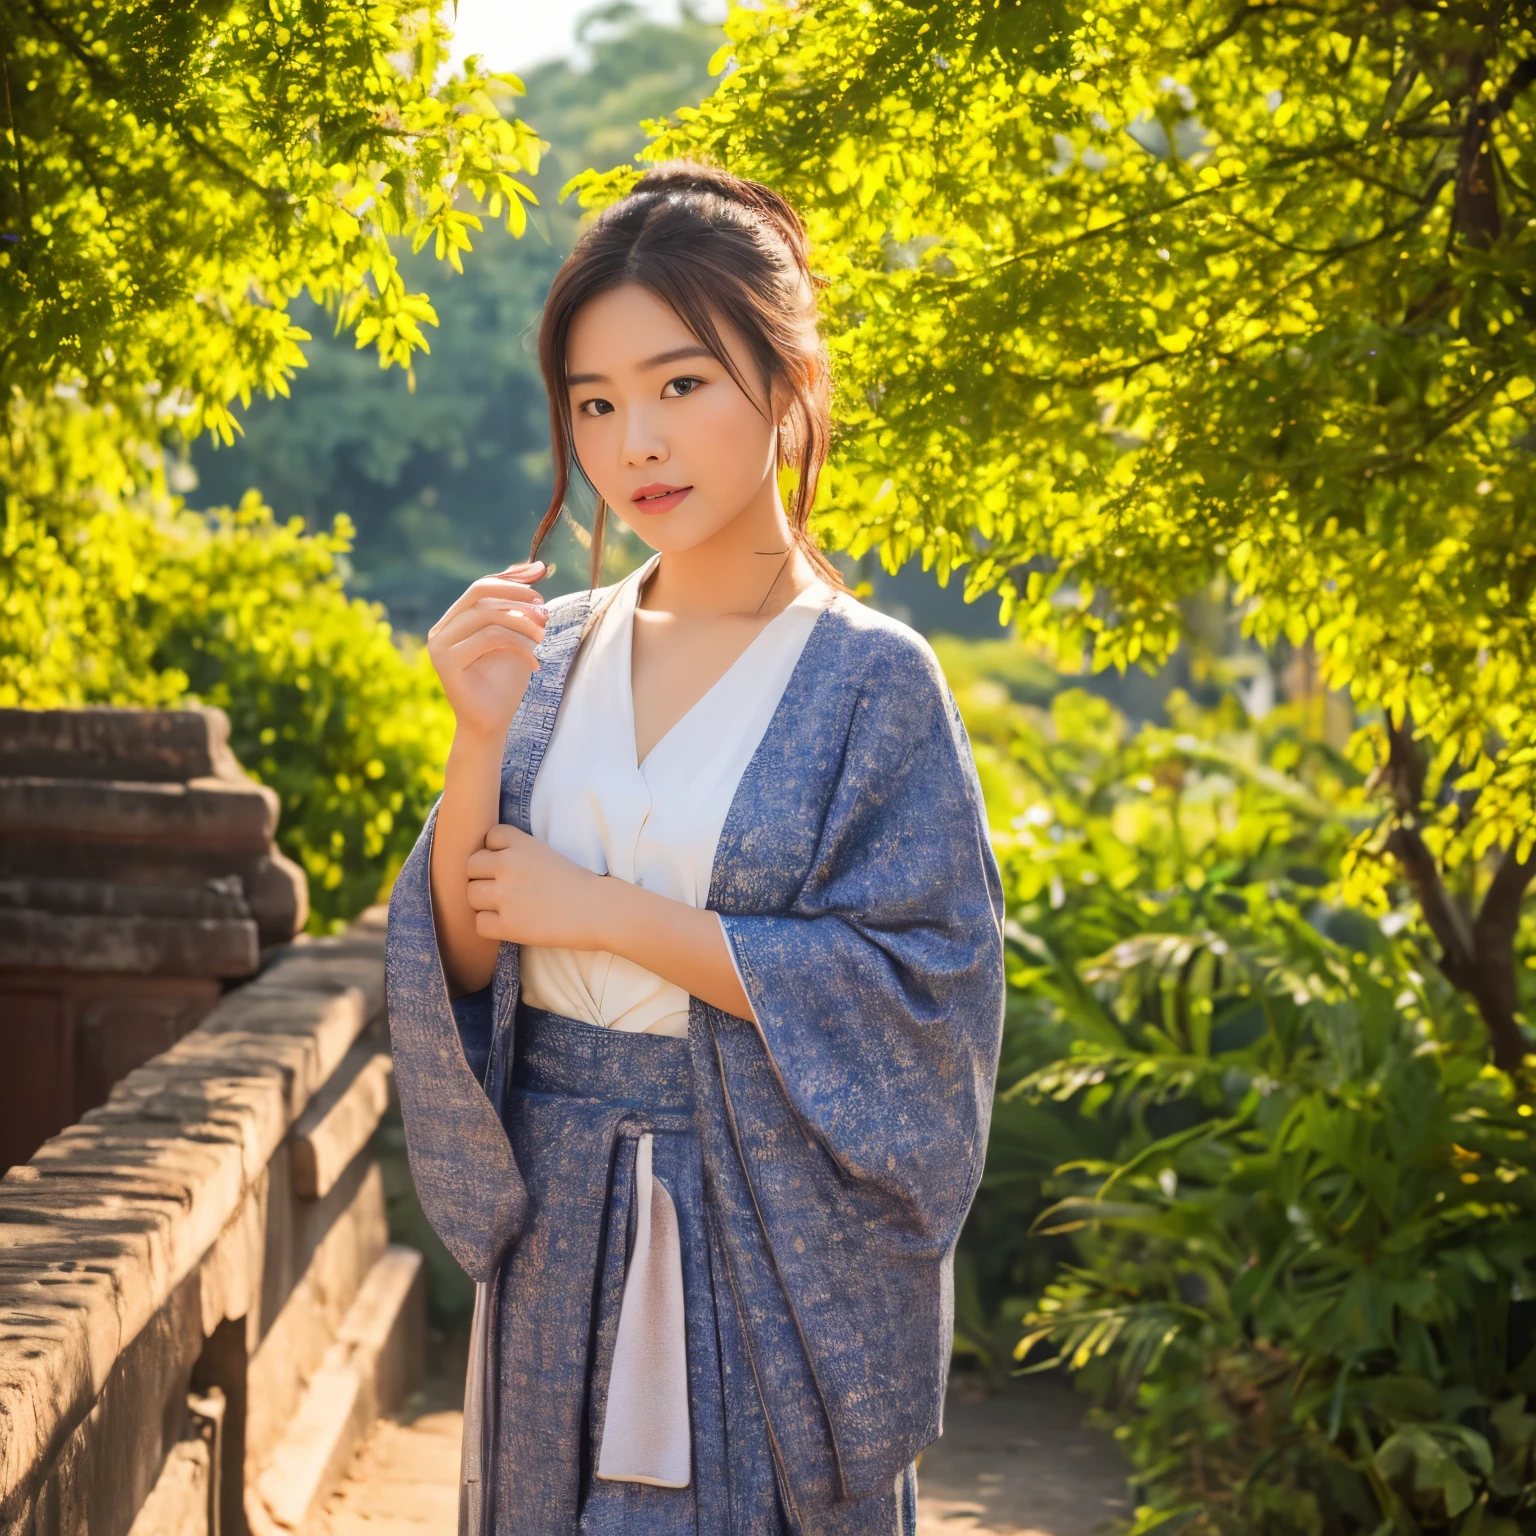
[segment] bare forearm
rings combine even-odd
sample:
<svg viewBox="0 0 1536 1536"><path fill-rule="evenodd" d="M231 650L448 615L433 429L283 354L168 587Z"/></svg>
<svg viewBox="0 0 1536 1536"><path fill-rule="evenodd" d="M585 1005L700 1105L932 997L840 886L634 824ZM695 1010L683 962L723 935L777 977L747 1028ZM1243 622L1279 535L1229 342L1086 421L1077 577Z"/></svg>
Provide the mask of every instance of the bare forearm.
<svg viewBox="0 0 1536 1536"><path fill-rule="evenodd" d="M500 778L503 744L500 739L461 734L456 736L445 767L445 786L434 833L431 863L431 886L438 944L451 996L482 989L492 978L499 948L498 940L482 937L476 930L476 911L469 905L466 869L470 855L483 848L487 831L499 821Z"/></svg>
<svg viewBox="0 0 1536 1536"><path fill-rule="evenodd" d="M725 933L716 912L695 908L612 877L593 878L589 941L583 947L607 950L642 966L707 1003L738 1017L755 1021L755 1015L732 962Z"/></svg>

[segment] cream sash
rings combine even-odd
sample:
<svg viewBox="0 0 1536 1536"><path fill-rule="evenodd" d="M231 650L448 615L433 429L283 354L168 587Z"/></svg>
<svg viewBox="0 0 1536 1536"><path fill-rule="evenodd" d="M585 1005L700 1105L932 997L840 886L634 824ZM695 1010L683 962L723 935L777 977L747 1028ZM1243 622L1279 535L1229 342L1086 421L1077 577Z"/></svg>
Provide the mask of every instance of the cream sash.
<svg viewBox="0 0 1536 1536"><path fill-rule="evenodd" d="M691 1478L691 1448L683 1281L678 1218L672 1198L659 1178L653 1177L653 1136L647 1132L638 1139L635 1174L636 1233L622 1299L596 1473L598 1478L672 1488L687 1487Z"/></svg>

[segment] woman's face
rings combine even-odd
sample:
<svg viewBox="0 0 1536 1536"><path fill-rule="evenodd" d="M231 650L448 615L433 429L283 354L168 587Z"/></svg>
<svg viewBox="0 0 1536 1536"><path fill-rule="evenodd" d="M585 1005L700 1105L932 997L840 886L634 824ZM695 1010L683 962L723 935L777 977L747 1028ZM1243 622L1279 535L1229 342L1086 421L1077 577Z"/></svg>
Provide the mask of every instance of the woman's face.
<svg viewBox="0 0 1536 1536"><path fill-rule="evenodd" d="M582 468L614 513L650 547L665 553L690 549L711 538L757 500L775 493L776 431L765 407L751 399L665 302L640 285L626 284L590 300L574 316L569 333L567 363L573 444ZM740 337L721 324L720 334L739 376L754 381L757 372Z"/></svg>

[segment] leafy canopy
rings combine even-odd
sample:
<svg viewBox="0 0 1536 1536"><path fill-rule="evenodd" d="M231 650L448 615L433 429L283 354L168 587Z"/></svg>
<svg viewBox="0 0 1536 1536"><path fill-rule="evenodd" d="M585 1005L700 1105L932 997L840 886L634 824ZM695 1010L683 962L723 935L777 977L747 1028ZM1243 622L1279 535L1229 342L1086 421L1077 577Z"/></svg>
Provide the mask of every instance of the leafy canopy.
<svg viewBox="0 0 1536 1536"><path fill-rule="evenodd" d="M648 156L702 155L778 186L802 209L831 287L824 301L840 388L838 450L822 524L839 545L963 572L970 591L1000 589L1026 630L1104 665L1162 659L1177 642L1189 593L1225 591L1259 641L1313 642L1329 682L1414 723L1477 805L1448 819L1435 852L1453 861L1536 836L1532 597L1536 550L1526 509L1536 486L1536 346L1532 340L1536 39L1530 11L1494 0L1281 6L1202 0L1179 6L1068 0L820 0L733 10L718 92L653 140ZM622 191L622 175L578 180L589 204Z"/></svg>
<svg viewBox="0 0 1536 1536"><path fill-rule="evenodd" d="M0 15L8 173L0 182L0 399L37 398L63 384L95 404L113 404L135 425L175 417L190 436L210 428L229 441L235 429L229 402L285 390L308 336L286 313L301 291L329 305L386 364L408 364L436 318L426 295L407 291L390 237L403 234L458 268L481 217L459 204L461 187L520 232L530 191L518 174L536 170L541 144L530 128L499 113L489 90L518 83L471 68L438 81L449 31L435 9L397 0L358 5L279 0L256 4L212 0L5 0Z"/></svg>
<svg viewBox="0 0 1536 1536"><path fill-rule="evenodd" d="M403 259L407 286L429 288L439 324L430 334L432 354L414 361L409 382L399 369L382 370L344 334L335 336L306 299L292 313L316 334L290 398L258 399L238 414L244 432L231 447L205 434L190 452L199 483L186 494L194 506L234 505L252 485L286 517L301 515L312 529L344 510L356 525L349 590L385 602L394 623L421 634L475 577L524 555L550 494L547 405L532 342L545 292L577 232L579 210L558 200L559 187L580 168L627 160L645 139L639 121L698 101L713 84L706 68L721 39L719 28L686 16L676 25L663 25L624 2L588 19L583 59L542 62L525 72L521 111L549 144L530 183L539 196L524 239L493 226L479 237L463 272L434 281L429 250ZM578 579L585 561L573 537L551 550L563 578Z"/></svg>

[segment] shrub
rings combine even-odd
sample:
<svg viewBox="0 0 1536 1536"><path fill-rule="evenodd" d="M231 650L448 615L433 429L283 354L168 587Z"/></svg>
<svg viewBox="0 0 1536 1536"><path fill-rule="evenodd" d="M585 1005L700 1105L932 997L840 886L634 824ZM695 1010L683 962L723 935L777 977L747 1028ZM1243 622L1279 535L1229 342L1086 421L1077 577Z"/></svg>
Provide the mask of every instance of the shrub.
<svg viewBox="0 0 1536 1536"><path fill-rule="evenodd" d="M195 515L164 499L54 502L47 521L25 515L13 497L7 543L0 555L0 702L35 707L96 703L165 705L193 699L220 706L230 714L232 747L248 771L277 789L283 803L277 841L309 874L313 931L330 931L385 894L440 786L453 720L424 651L392 632L379 606L348 597L343 587L351 528L343 517L330 532L306 533L297 519L281 524L253 493L236 509Z"/></svg>
<svg viewBox="0 0 1536 1536"><path fill-rule="evenodd" d="M153 626L157 633L156 663L185 673L191 694L228 711L234 750L247 769L279 791L284 807L278 842L308 873L315 929L337 928L364 906L385 896L442 784L442 768L452 736L452 716L424 649L392 632L381 606L347 596L343 588L351 527L341 516L330 533L306 534L297 518L281 524L253 493L234 511L217 511L205 519L182 513L175 525L176 556L163 567Z"/></svg>
<svg viewBox="0 0 1536 1536"><path fill-rule="evenodd" d="M1371 790L1348 760L1307 735L1299 708L1251 721L1233 696L1206 710L1174 694L1168 724L1133 731L1107 702L1072 689L1035 708L1039 680L998 674L974 646L940 649L974 737L1008 892L1011 1001L996 1122L957 1307L964 1348L993 1360L1014 1341L1025 1368L1073 1368L1128 1453L1142 1494L1133 1529L1275 1536L1475 1536L1536 1528L1536 1315L1536 1166L1529 1088L1490 1067L1478 1018L1431 964L1410 907L1379 902L1370 914L1345 903L1342 874Z"/></svg>
<svg viewBox="0 0 1536 1536"><path fill-rule="evenodd" d="M1020 1091L1121 1126L1115 1154L1062 1171L1073 1192L1039 1217L1041 1231L1079 1234L1079 1252L1030 1313L1021 1358L1039 1349L1081 1371L1108 1410L1142 1482L1145 1501L1133 1529L1226 1533L1509 1533L1529 1529L1536 1494L1536 1419L1525 1407L1536 1386L1536 1149L1530 1140L1530 1096L1485 1062L1480 1030L1409 939L1333 918L1329 938L1288 894L1253 888L1226 894L1213 925L1192 933L1143 932L1116 945L1085 972L1115 1029L1025 1081Z"/></svg>

